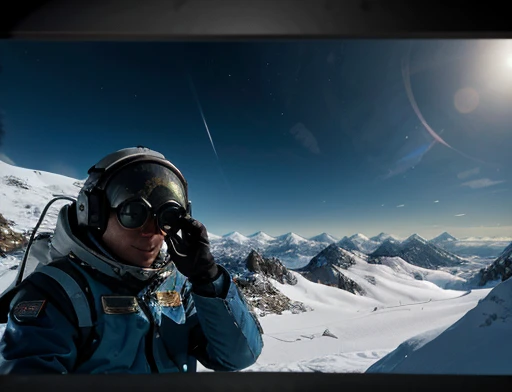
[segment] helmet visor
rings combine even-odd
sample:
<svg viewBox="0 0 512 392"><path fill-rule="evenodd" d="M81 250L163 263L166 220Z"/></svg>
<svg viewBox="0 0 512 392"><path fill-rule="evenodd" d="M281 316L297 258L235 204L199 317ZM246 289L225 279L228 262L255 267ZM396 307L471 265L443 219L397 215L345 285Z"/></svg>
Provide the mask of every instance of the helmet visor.
<svg viewBox="0 0 512 392"><path fill-rule="evenodd" d="M148 201L155 211L165 203L170 201L174 201L181 205L183 208L187 208L186 193L184 186L177 175L170 169L157 163L151 162L138 162L129 165L123 168L110 179L106 185L105 191L109 202L112 208L117 208L120 204L129 199L139 197Z"/></svg>

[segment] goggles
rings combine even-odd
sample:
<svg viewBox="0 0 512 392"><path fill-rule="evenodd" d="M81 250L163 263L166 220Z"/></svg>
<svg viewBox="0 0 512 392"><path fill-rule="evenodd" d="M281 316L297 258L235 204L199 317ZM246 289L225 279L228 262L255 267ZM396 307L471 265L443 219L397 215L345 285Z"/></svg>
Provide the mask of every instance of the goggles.
<svg viewBox="0 0 512 392"><path fill-rule="evenodd" d="M179 231L179 220L186 215L186 210L178 202L171 200L163 203L156 211L146 199L138 197L124 201L120 205L113 209L116 213L118 221L125 229L138 229L144 226L152 216L155 218L159 228L166 233Z"/></svg>

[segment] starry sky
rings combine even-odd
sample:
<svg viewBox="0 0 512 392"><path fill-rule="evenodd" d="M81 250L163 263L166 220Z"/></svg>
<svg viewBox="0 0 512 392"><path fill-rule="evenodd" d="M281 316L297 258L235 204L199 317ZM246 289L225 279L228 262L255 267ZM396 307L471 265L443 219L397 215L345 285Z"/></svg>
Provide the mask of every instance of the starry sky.
<svg viewBox="0 0 512 392"><path fill-rule="evenodd" d="M359 232L371 237L383 231L404 237L416 232L430 239L446 230L456 236L511 236L512 214L510 199L512 128L512 45L509 41L489 40L337 40L218 42L46 42L0 41L0 101L1 119L0 159L15 165L85 179L88 168L108 153L124 147L143 145L160 151L183 172L189 183L194 216L205 224L210 232L220 235L235 231L248 235L261 230L273 236L290 232L309 237L325 231L339 238Z"/></svg>

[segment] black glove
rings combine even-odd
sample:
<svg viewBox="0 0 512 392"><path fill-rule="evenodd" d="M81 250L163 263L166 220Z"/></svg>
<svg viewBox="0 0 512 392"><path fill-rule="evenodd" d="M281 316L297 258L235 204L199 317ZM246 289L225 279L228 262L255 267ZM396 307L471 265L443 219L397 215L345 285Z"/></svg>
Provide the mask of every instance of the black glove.
<svg viewBox="0 0 512 392"><path fill-rule="evenodd" d="M181 273L187 277L192 284L201 285L210 283L218 278L220 272L210 251L210 246L206 228L203 224L188 215L179 221L179 225L181 232L181 238L175 233L169 233L165 239L171 259Z"/></svg>

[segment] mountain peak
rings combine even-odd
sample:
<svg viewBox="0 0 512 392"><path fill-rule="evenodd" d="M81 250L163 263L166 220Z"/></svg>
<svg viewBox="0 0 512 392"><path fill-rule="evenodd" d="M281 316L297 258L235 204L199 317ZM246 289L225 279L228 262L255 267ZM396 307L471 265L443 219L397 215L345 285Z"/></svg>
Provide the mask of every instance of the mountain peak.
<svg viewBox="0 0 512 392"><path fill-rule="evenodd" d="M334 242L324 249L309 262L309 264L300 270L309 271L324 267L329 267L335 265L346 269L355 263L354 259L350 257L348 253L337 245Z"/></svg>
<svg viewBox="0 0 512 392"><path fill-rule="evenodd" d="M377 242L382 242L390 238L394 238L391 235L384 232L381 232L381 233L377 235L370 238L370 240Z"/></svg>
<svg viewBox="0 0 512 392"><path fill-rule="evenodd" d="M433 242L444 242L453 241L457 241L457 238L454 237L446 231L431 240Z"/></svg>
<svg viewBox="0 0 512 392"><path fill-rule="evenodd" d="M373 252L369 255L372 257L395 257L400 255L400 251L401 251L399 243L391 238L388 238Z"/></svg>
<svg viewBox="0 0 512 392"><path fill-rule="evenodd" d="M247 238L254 239L262 241L269 241L274 240L274 237L273 237L262 231L258 231L258 232L252 234L248 236L247 237Z"/></svg>
<svg viewBox="0 0 512 392"><path fill-rule="evenodd" d="M416 234L414 234L407 238L404 242L405 243L415 240L420 242L424 244L426 244L428 241L419 235L415 233Z"/></svg>
<svg viewBox="0 0 512 392"><path fill-rule="evenodd" d="M354 240L358 240L369 241L369 238L365 236L366 235L359 233L357 233L349 237L349 239Z"/></svg>
<svg viewBox="0 0 512 392"><path fill-rule="evenodd" d="M331 235L325 232L322 233L313 237L309 238L309 240L318 242L329 243L333 243L337 241L337 239Z"/></svg>
<svg viewBox="0 0 512 392"><path fill-rule="evenodd" d="M239 243L244 242L248 240L249 239L237 231L233 231L221 237L232 240Z"/></svg>
<svg viewBox="0 0 512 392"><path fill-rule="evenodd" d="M350 251L358 251L360 250L357 244L351 239L345 236L341 240L336 243L337 246L343 249Z"/></svg>
<svg viewBox="0 0 512 392"><path fill-rule="evenodd" d="M309 241L305 238L297 234L292 232L288 232L288 233L282 235L276 238L280 239L278 240L283 240L292 243L296 243L307 242Z"/></svg>

